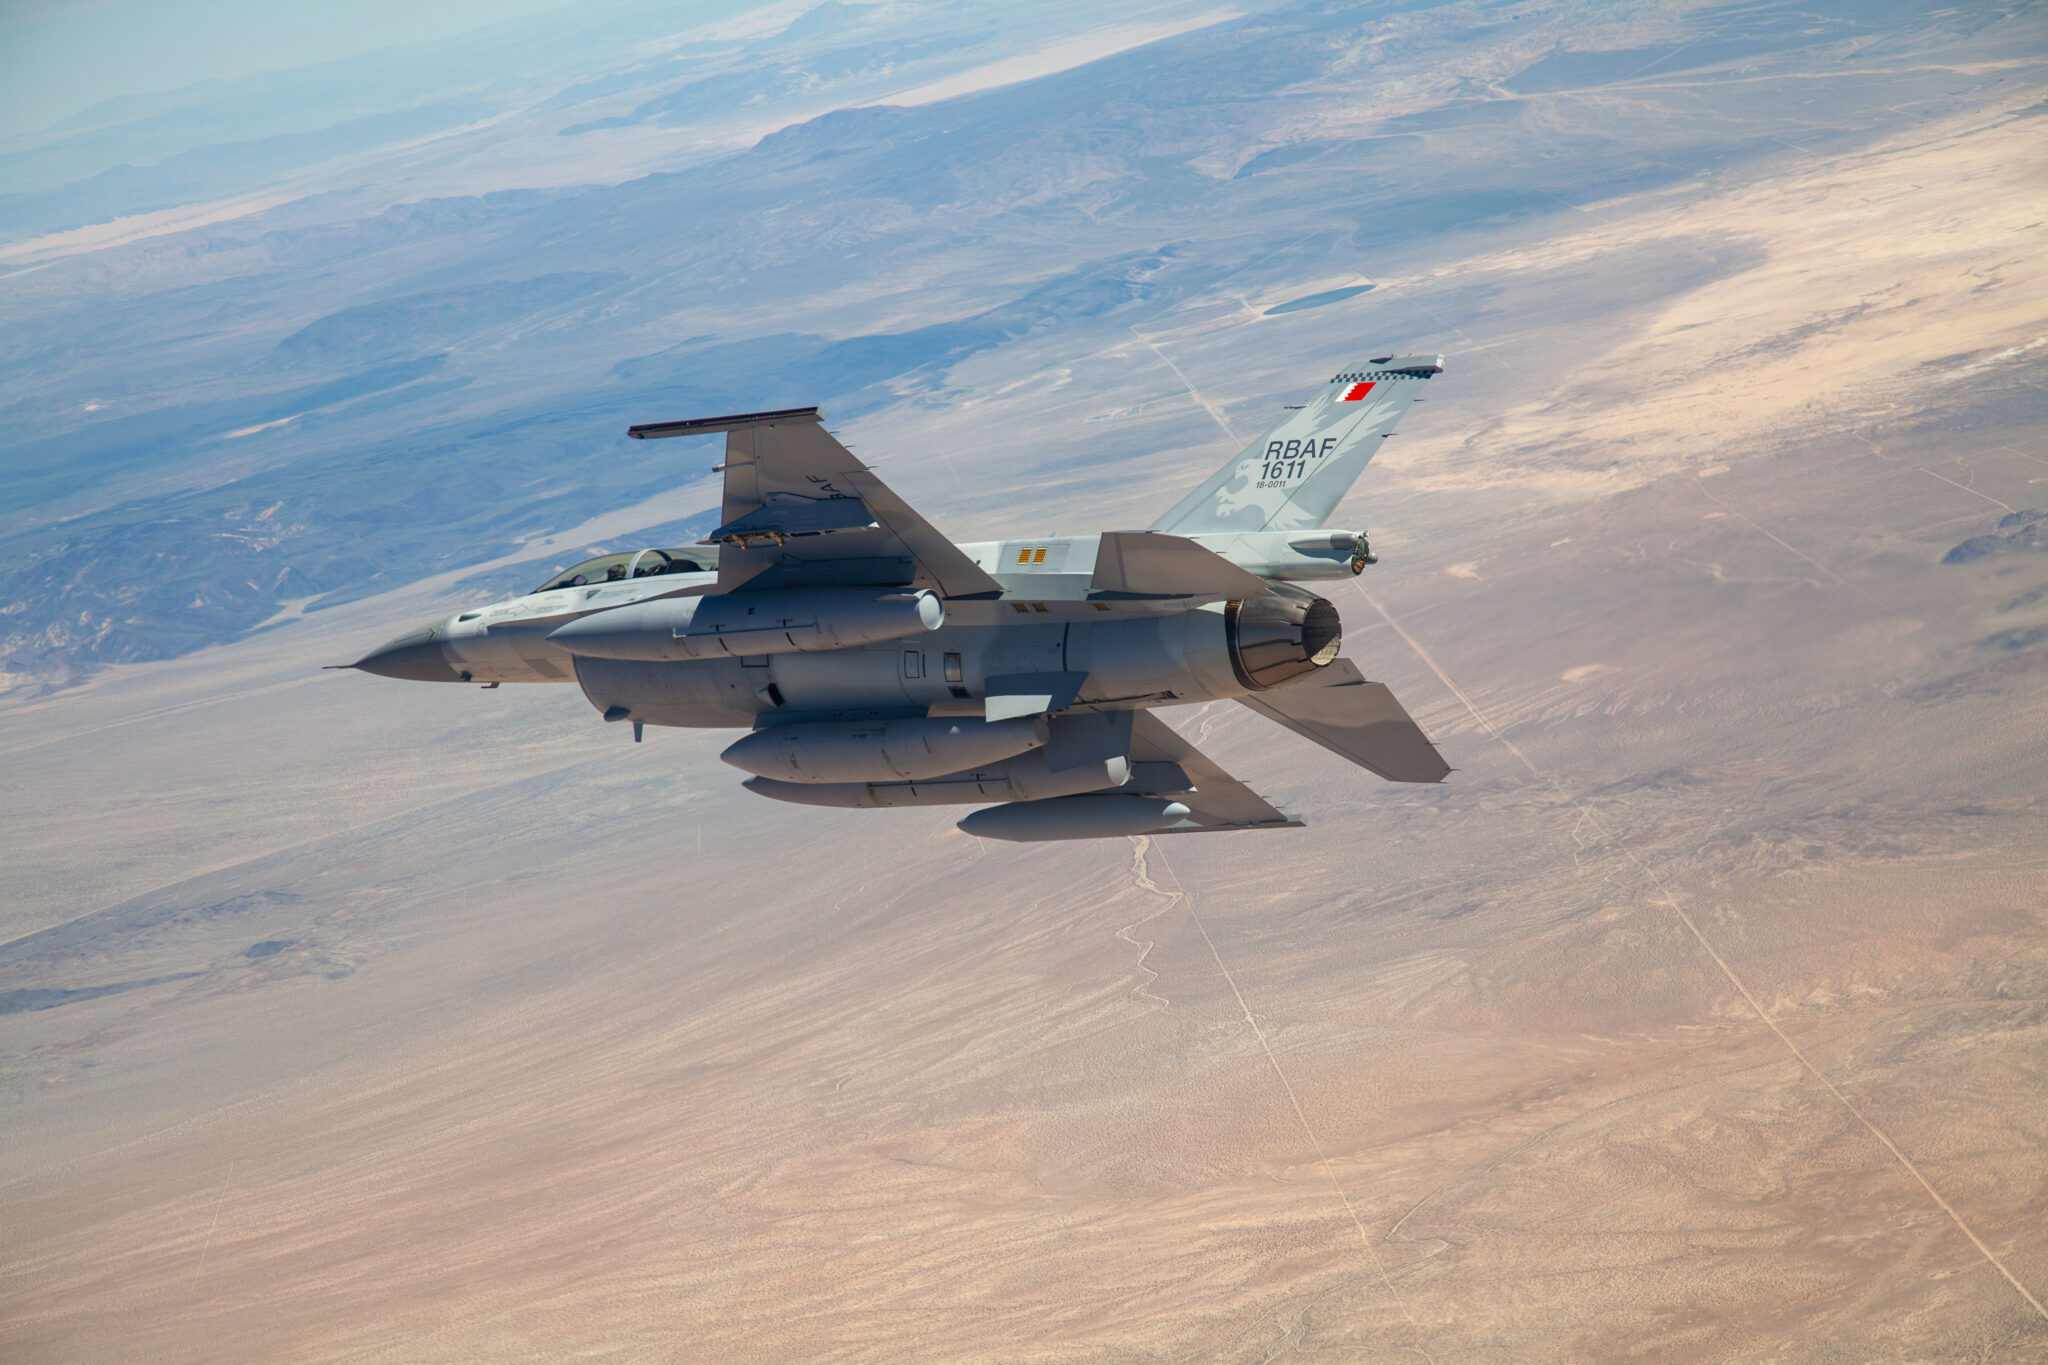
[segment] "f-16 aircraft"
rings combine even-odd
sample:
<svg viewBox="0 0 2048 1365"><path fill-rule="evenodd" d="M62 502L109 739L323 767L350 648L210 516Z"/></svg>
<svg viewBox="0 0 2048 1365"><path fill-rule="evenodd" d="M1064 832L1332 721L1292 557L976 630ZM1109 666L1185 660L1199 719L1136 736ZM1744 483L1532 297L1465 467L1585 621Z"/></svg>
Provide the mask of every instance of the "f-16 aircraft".
<svg viewBox="0 0 2048 1365"><path fill-rule="evenodd" d="M958 827L974 835L1017 842L1302 826L1229 775L1154 713L1160 708L1229 698L1389 781L1437 783L1450 769L1393 695L1340 655L1338 610L1298 583L1347 578L1375 561L1365 534L1324 525L1444 357L1382 357L1348 368L1145 529L956 544L937 531L826 430L818 407L630 426L632 439L725 434L722 523L699 545L608 554L562 571L528 594L447 617L389 642L348 667L399 679L483 684L574 681L607 722L629 722L638 741L647 725L747 730L722 754L757 795L804 805L858 808L976 804Z"/></svg>

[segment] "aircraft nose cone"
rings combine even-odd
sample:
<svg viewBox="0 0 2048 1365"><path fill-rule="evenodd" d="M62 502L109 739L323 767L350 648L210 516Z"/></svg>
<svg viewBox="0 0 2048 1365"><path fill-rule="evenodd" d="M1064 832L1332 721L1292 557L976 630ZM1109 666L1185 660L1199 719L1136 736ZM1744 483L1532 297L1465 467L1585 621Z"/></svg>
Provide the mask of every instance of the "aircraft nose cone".
<svg viewBox="0 0 2048 1365"><path fill-rule="evenodd" d="M407 680L460 682L465 679L450 662L441 642L441 632L434 626L427 626L408 633L388 642L356 662L353 668L383 676Z"/></svg>

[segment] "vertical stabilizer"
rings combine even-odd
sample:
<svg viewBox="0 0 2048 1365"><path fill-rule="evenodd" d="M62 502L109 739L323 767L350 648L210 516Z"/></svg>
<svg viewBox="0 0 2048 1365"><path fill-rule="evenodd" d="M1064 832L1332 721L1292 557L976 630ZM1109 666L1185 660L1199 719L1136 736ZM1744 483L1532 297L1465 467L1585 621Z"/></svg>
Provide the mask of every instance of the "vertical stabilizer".
<svg viewBox="0 0 2048 1365"><path fill-rule="evenodd" d="M1326 384L1314 400L1267 432L1152 525L1151 530L1175 533L1285 531L1321 528L1427 381L1443 369L1443 355L1382 357L1345 369Z"/></svg>

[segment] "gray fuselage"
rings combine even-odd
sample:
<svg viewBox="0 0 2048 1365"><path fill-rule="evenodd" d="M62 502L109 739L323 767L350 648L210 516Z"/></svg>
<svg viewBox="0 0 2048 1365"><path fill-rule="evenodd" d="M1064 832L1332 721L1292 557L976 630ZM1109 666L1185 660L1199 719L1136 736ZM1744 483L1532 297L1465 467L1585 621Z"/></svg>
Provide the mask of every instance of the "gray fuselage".
<svg viewBox="0 0 2048 1365"><path fill-rule="evenodd" d="M608 718L675 727L746 728L780 719L840 712L981 715L991 680L1041 674L1086 675L1078 703L1159 705L1244 695L1258 688L1233 662L1227 603L1106 603L1088 600L1099 536L1051 537L961 545L1005 590L998 600L953 603L942 626L909 638L821 651L662 662L577 656L548 636L568 621L650 600L716 592L717 574L708 572L554 588L451 615L385 647L407 676L482 684L578 681L591 703ZM1200 537L1213 551L1263 577L1313 580L1349 576L1356 533L1318 532ZM363 665L380 672L375 655Z"/></svg>

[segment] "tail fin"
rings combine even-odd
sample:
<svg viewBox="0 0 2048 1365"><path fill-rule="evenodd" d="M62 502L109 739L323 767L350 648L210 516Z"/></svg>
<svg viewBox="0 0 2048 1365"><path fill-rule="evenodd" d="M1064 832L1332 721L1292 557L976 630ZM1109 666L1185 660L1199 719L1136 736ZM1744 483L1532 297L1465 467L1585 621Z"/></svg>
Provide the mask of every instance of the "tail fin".
<svg viewBox="0 0 2048 1365"><path fill-rule="evenodd" d="M1310 404L1288 416L1155 522L1150 530L1182 534L1229 531L1300 530L1322 527L1429 377L1443 370L1443 355L1380 357L1336 375Z"/></svg>

